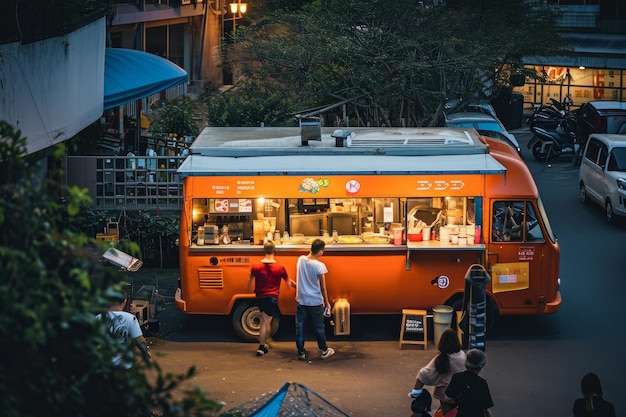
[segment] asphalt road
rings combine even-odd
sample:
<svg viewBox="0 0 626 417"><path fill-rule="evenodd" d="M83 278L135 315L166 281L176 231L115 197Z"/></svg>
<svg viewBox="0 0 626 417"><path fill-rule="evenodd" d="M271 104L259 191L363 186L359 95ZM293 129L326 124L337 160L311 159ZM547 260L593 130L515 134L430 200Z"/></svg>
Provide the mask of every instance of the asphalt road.
<svg viewBox="0 0 626 417"><path fill-rule="evenodd" d="M577 169L566 159L548 164L534 161L526 148L530 135L524 128L514 132L521 144L525 158L534 176L553 228L562 247L561 274L563 305L557 314L539 317L514 317L502 318L495 332L487 340L487 365L482 374L489 382L495 405L492 410L493 416L522 417L533 415L556 417L571 416L572 403L580 394L580 379L586 372L596 372L601 377L606 398L614 403L618 416L626 416L626 397L620 395L621 379L626 367L621 360L626 347L622 303L626 290L624 245L624 226L617 227L606 225L602 208L582 205L578 200ZM196 366L198 373L191 383L199 385L216 399L225 403L225 410L265 393L278 390L287 380L305 384L351 416L406 417L410 415L408 394L418 369L427 363L437 351L431 344L428 350L406 345L401 350L398 343L400 316L381 317L371 316L353 318L351 336L329 336L329 343L338 353L326 361L313 356L306 363L296 360L293 321L284 319L268 354L260 359L255 357L256 344L239 342L232 331L227 317L185 316L168 301L164 310L159 312L160 329L156 337L149 337L156 359L167 372L183 372L190 366ZM160 294L170 301L175 287L177 270L144 270L132 278L138 282L159 283ZM307 342L308 351L314 351L314 343L310 337Z"/></svg>

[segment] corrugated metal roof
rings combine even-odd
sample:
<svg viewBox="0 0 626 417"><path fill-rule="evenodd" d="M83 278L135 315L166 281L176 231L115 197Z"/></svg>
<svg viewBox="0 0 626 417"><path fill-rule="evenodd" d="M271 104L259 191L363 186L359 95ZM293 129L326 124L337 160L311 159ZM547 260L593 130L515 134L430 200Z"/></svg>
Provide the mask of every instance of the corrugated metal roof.
<svg viewBox="0 0 626 417"><path fill-rule="evenodd" d="M626 68L626 35L618 34L576 33L563 34L572 50L571 55L555 56L536 56L524 57L523 62L530 65L546 65L575 67L582 66L589 68L620 69Z"/></svg>
<svg viewBox="0 0 626 417"><path fill-rule="evenodd" d="M626 35L612 34L600 34L588 33L584 34L578 33L572 33L568 34L564 34L563 36L576 53L607 54L626 55Z"/></svg>

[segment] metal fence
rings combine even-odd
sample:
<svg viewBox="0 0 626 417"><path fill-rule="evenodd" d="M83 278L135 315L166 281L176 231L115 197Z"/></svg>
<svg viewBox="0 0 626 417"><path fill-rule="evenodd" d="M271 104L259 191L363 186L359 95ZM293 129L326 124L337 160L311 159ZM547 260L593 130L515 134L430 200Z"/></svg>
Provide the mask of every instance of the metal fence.
<svg viewBox="0 0 626 417"><path fill-rule="evenodd" d="M177 170L187 156L110 156L67 156L67 173L66 182L68 186L76 185L87 188L93 201L93 208L97 210L115 211L120 210L144 210L157 213L179 211L182 205L182 182Z"/></svg>

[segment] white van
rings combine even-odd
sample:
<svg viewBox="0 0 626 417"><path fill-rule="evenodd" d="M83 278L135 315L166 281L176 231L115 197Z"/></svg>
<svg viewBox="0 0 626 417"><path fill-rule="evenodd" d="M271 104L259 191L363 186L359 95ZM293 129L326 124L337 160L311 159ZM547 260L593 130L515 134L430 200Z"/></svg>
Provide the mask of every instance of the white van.
<svg viewBox="0 0 626 417"><path fill-rule="evenodd" d="M584 203L592 201L604 207L608 223L614 223L617 216L626 217L626 134L591 134L586 144L579 172L580 199Z"/></svg>

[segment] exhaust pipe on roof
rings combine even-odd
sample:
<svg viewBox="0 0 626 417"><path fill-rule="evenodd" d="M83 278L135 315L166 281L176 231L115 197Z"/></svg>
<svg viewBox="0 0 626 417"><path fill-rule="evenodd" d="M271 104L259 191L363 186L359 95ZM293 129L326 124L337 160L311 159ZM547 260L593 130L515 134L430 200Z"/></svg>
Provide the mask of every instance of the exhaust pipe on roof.
<svg viewBox="0 0 626 417"><path fill-rule="evenodd" d="M300 124L301 142L302 146L308 146L308 140L314 140L321 141L321 121L320 117L299 117Z"/></svg>

